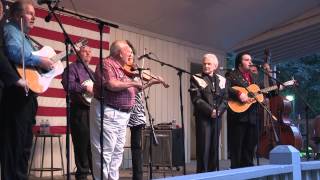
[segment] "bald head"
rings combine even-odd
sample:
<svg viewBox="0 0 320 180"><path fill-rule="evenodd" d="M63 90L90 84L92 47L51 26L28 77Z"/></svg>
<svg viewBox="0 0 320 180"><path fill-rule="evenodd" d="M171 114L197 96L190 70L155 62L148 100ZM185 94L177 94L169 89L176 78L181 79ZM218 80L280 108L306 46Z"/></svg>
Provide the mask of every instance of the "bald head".
<svg viewBox="0 0 320 180"><path fill-rule="evenodd" d="M126 41L121 40L117 40L113 42L110 47L110 56L114 57L115 59L118 55L119 57L120 51L120 50L126 47L129 47Z"/></svg>
<svg viewBox="0 0 320 180"><path fill-rule="evenodd" d="M123 64L127 64L130 59L133 59L133 52L129 45L128 45L126 41L120 40L116 40L118 41L113 42L110 48L110 56L116 59L123 65Z"/></svg>
<svg viewBox="0 0 320 180"><path fill-rule="evenodd" d="M203 57L203 73L207 74L212 76L215 72L217 68L219 63L217 58L216 55L212 54L205 54Z"/></svg>

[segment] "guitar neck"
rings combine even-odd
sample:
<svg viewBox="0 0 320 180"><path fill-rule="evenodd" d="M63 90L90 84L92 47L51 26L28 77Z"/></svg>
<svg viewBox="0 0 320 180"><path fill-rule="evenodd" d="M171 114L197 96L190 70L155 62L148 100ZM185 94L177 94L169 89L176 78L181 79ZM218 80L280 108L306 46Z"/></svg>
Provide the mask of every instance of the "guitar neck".
<svg viewBox="0 0 320 180"><path fill-rule="evenodd" d="M70 52L63 51L51 58L53 62L57 62L62 60L63 59L67 56L73 53L74 52L73 49L69 49L68 51ZM88 42L88 40L86 39L81 39L79 42L74 45L75 49L75 51L78 51L80 47L85 46Z"/></svg>
<svg viewBox="0 0 320 180"><path fill-rule="evenodd" d="M54 58L51 58L53 62L56 62L61 60L67 56L67 55L71 54L71 51L68 52L70 53L66 53L66 51L62 51L64 52L61 52L53 57Z"/></svg>
<svg viewBox="0 0 320 180"><path fill-rule="evenodd" d="M263 93L267 93L271 91L275 90L279 87L276 85L272 86L271 86L267 88L262 89L261 92Z"/></svg>

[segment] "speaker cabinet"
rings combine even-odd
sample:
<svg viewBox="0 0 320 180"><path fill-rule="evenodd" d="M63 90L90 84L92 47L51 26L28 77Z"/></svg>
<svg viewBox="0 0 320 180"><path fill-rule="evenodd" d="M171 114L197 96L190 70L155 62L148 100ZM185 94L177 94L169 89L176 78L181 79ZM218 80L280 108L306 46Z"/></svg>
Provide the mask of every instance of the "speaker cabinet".
<svg viewBox="0 0 320 180"><path fill-rule="evenodd" d="M184 164L183 142L182 135L182 130L180 127L179 129L161 130L155 130L156 135L159 143L158 145L152 145L152 165L155 166L176 167L185 165ZM149 163L149 158L150 130L144 130L142 140L144 165L148 165Z"/></svg>

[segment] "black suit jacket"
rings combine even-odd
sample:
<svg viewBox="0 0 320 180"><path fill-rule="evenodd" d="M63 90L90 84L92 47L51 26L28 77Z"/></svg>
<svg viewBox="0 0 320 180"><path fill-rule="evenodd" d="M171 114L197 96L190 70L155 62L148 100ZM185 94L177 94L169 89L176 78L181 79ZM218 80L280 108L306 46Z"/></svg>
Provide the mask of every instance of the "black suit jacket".
<svg viewBox="0 0 320 180"><path fill-rule="evenodd" d="M235 70L231 72L230 72L227 79L228 97L228 98L236 101L240 101L239 97L238 96L238 91L232 88L234 86L244 87L248 87L249 83L244 79L240 71L239 70ZM256 124L257 118L258 108L259 104L255 103L246 111L242 113L236 113L234 112L230 109L228 109L228 119L230 123L237 122L247 122L251 124ZM251 73L252 81L252 83L257 84L261 89L263 84L260 80L259 82L257 75Z"/></svg>
<svg viewBox="0 0 320 180"><path fill-rule="evenodd" d="M200 76L198 80L197 77L193 76L191 77L190 86L190 90L191 100L194 106L194 114L198 120L199 119L204 118L206 119L211 118L211 114L214 108L218 105L219 111L222 111L226 106L224 102L223 102L225 98L226 94L225 83L225 78L219 75L215 74L213 78L207 75L202 73L203 74L197 74L197 76ZM205 88L201 83L199 85L199 79L201 80L202 79L207 85Z"/></svg>
<svg viewBox="0 0 320 180"><path fill-rule="evenodd" d="M10 86L14 83L19 80L19 77L17 73L13 68L9 61L5 55L4 51L3 34L3 27L0 22L0 88L6 86Z"/></svg>

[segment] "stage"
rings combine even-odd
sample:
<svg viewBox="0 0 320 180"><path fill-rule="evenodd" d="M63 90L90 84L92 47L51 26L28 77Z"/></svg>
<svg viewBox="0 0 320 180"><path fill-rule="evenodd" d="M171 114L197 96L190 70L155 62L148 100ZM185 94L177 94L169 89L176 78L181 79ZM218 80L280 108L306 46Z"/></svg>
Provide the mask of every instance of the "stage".
<svg viewBox="0 0 320 180"><path fill-rule="evenodd" d="M154 168L153 175L153 179L160 178L175 176L179 176L183 175L183 170L181 166L179 170L178 170L174 167L172 171L169 168L159 167L159 169ZM131 168L126 168L128 169L120 169L120 180L131 180L132 175ZM192 174L196 173L196 161L190 161L192 162L186 164L186 170L187 174ZM220 170L225 170L229 169L230 164L230 160L220 160ZM30 180L47 180L51 179L51 178L47 172L46 177L40 178L38 177L30 176ZM263 165L267 164L270 162L266 159L262 158L260 158L260 164ZM149 175L147 167L144 167L144 179L148 179L148 175ZM54 180L61 180L66 179L65 176L54 176ZM73 175L71 179L75 179ZM93 180L90 176L89 180Z"/></svg>

